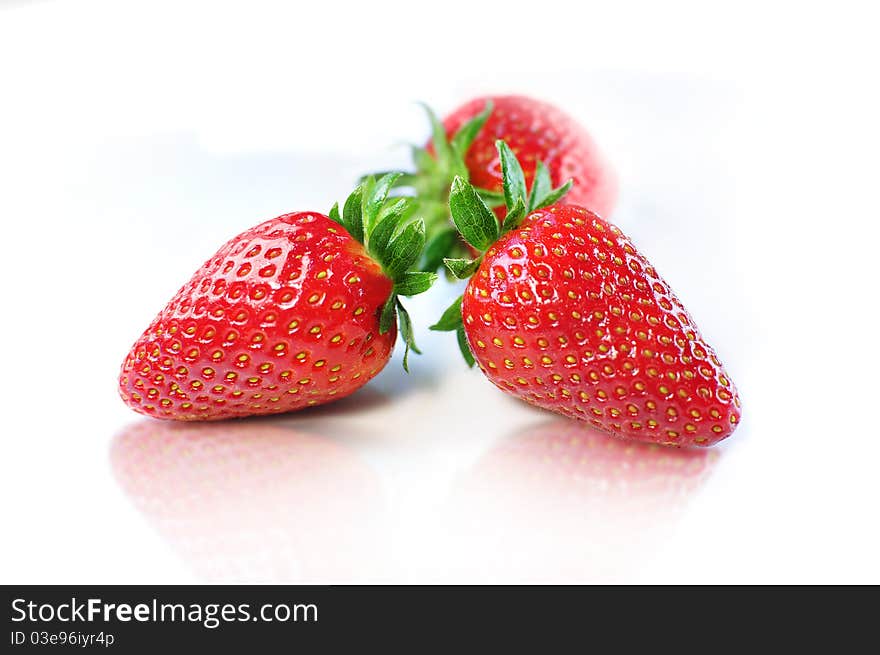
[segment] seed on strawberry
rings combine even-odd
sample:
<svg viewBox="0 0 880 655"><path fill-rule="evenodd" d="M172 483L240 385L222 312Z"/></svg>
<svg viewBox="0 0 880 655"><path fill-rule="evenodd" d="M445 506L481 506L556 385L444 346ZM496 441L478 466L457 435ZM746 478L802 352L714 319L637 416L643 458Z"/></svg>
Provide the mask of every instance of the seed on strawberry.
<svg viewBox="0 0 880 655"><path fill-rule="evenodd" d="M425 292L436 278L435 274L409 271L424 247L425 233L422 219L412 220L415 202L407 198L386 199L396 176L390 174L377 181L369 178L348 197L341 214L335 205L329 216L313 212L296 212L268 220L230 240L192 276L138 339L123 362L118 385L123 400L137 412L155 417L184 420L207 420L291 411L345 397L360 388L384 367L392 352L399 322L407 353L415 347L409 316L397 297Z"/></svg>
<svg viewBox="0 0 880 655"><path fill-rule="evenodd" d="M461 234L482 256L475 260L447 260L447 266L456 276L470 278L464 294L444 315L434 329L457 330L465 358L476 363L496 386L532 404L589 422L595 426L636 440L675 445L709 446L730 435L740 420L740 402L735 387L712 348L702 338L691 316L656 270L621 231L586 208L558 203L556 192L542 198L540 191L526 195L524 176L515 156L503 142L499 142L508 212L502 229L472 186L457 178L450 194L450 211Z"/></svg>

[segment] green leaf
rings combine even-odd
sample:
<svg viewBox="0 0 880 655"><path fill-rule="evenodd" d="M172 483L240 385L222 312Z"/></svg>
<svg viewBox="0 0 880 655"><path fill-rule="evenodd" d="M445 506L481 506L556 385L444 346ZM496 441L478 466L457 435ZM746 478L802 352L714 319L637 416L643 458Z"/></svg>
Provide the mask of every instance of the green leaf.
<svg viewBox="0 0 880 655"><path fill-rule="evenodd" d="M505 205L505 197L503 193L481 188L476 188L477 193L488 207L492 208Z"/></svg>
<svg viewBox="0 0 880 655"><path fill-rule="evenodd" d="M448 258L444 258L443 262L447 269L458 279L467 279L476 271L480 263L480 259L473 260L469 259Z"/></svg>
<svg viewBox="0 0 880 655"><path fill-rule="evenodd" d="M388 170L373 173L361 176L358 183L362 183L369 178L378 179L387 175L397 175L398 177L392 187L409 186L414 181L415 177L413 174L398 170Z"/></svg>
<svg viewBox="0 0 880 655"><path fill-rule="evenodd" d="M329 213L328 217L335 222L339 224L345 226L340 215L339 210L338 202L333 205Z"/></svg>
<svg viewBox="0 0 880 655"><path fill-rule="evenodd" d="M451 187L449 201L450 212L457 228L465 240L478 250L485 251L499 237L499 229L497 219L481 199L474 188L460 177L456 176Z"/></svg>
<svg viewBox="0 0 880 655"><path fill-rule="evenodd" d="M451 227L444 227L430 238L427 242L423 254L422 270L432 272L437 270L442 264L444 258L451 253L455 245L458 241L458 233Z"/></svg>
<svg viewBox="0 0 880 655"><path fill-rule="evenodd" d="M392 280L397 280L418 261L425 244L425 226L423 221L419 219L408 224L397 237L392 240L388 246L388 253L387 260L384 266L386 272Z"/></svg>
<svg viewBox="0 0 880 655"><path fill-rule="evenodd" d="M515 155L509 147L504 141L500 139L496 141L496 147L500 155L503 179L503 186L506 203L508 207L512 207L515 203L517 198L521 198L525 204L527 197L527 192L524 174L520 165Z"/></svg>
<svg viewBox="0 0 880 655"><path fill-rule="evenodd" d="M406 372L409 372L408 363L408 357L410 350L418 354L422 354L415 342L412 324L409 314L398 298L397 304L398 322L400 333L405 345L405 350L403 358L403 367Z"/></svg>
<svg viewBox="0 0 880 655"><path fill-rule="evenodd" d="M464 158L473 141L488 119L493 109L493 102L490 100L486 102L483 111L466 122L457 130L451 141L451 145L453 149L459 157Z"/></svg>
<svg viewBox="0 0 880 655"><path fill-rule="evenodd" d="M364 241L364 234L362 216L362 196L366 182L364 182L353 190L344 203L342 217L342 223L352 237L362 244Z"/></svg>
<svg viewBox="0 0 880 655"><path fill-rule="evenodd" d="M393 217L395 223L398 228L402 227L408 218L412 217L418 206L418 200L410 196L402 196L386 203L381 210L377 219L377 224L382 222L389 216Z"/></svg>
<svg viewBox="0 0 880 655"><path fill-rule="evenodd" d="M386 301L383 306L380 314L379 331L380 334L385 334L390 330L397 316L396 310L397 304L397 297L395 293L392 293Z"/></svg>
<svg viewBox="0 0 880 655"><path fill-rule="evenodd" d="M371 231L367 240L368 252L384 267L386 266L390 257L389 244L397 227L397 218L393 215L387 215L381 219Z"/></svg>
<svg viewBox="0 0 880 655"><path fill-rule="evenodd" d="M417 295L426 291L431 287L438 278L437 274L432 272L418 271L408 271L401 276L394 286L395 293L401 296L412 296Z"/></svg>
<svg viewBox="0 0 880 655"><path fill-rule="evenodd" d="M568 180L566 183L551 191L536 203L535 209L538 209L552 205L558 202L571 188L573 184L573 180Z"/></svg>
<svg viewBox="0 0 880 655"><path fill-rule="evenodd" d="M457 340L460 351L468 366L472 368L475 364L475 359L469 347L463 325L460 325L456 331Z"/></svg>
<svg viewBox="0 0 880 655"><path fill-rule="evenodd" d="M391 173L380 178L364 197L363 212L363 220L365 231L369 234L375 224L380 211L387 197L389 191L398 177L400 177L400 173Z"/></svg>
<svg viewBox="0 0 880 655"><path fill-rule="evenodd" d="M538 202L547 196L552 191L552 183L549 171L545 165L539 160L536 164L536 168L528 206L528 210L531 211L538 208Z"/></svg>
<svg viewBox="0 0 880 655"><path fill-rule="evenodd" d="M459 296L444 312L438 322L430 327L431 330L438 331L453 331L458 329L462 324L461 310L462 296Z"/></svg>
<svg viewBox="0 0 880 655"><path fill-rule="evenodd" d="M418 171L425 176L431 176L435 174L438 167L436 159L424 148L417 146L412 146L412 157Z"/></svg>
<svg viewBox="0 0 880 655"><path fill-rule="evenodd" d="M445 129L431 108L426 104L420 103L427 115L431 125L432 135L432 144L435 151L436 159L440 166L448 169L453 159L453 152L447 137Z"/></svg>
<svg viewBox="0 0 880 655"><path fill-rule="evenodd" d="M505 217L502 229L504 233L519 226L526 214L526 209L524 204L522 198L518 198L514 206L510 209Z"/></svg>

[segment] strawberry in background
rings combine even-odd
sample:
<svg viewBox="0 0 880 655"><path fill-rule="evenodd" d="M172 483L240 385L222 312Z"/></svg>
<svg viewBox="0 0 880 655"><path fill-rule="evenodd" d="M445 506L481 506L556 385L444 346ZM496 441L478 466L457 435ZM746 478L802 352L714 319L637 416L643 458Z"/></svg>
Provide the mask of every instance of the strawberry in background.
<svg viewBox="0 0 880 655"><path fill-rule="evenodd" d="M368 177L347 199L341 212L335 205L328 215L312 212L296 212L268 220L230 240L194 274L150 324L125 357L119 377L119 393L126 404L136 412L158 418L181 420L210 420L293 411L343 398L362 387L388 363L399 329L405 345L403 364L407 369L409 350L417 352L410 318L399 297L424 293L436 279L436 274L409 270L419 260L425 241L425 223L414 215L416 202L409 198L386 198L397 176L388 174L377 181Z"/></svg>
<svg viewBox="0 0 880 655"><path fill-rule="evenodd" d="M425 270L434 270L442 266L442 256L455 256L462 247L450 225L447 202L450 186L456 175L473 184L502 221L505 214L501 164L495 145L496 139L504 140L520 160L527 184L531 185L539 165L545 166L552 186L560 185L567 180L573 181L568 201L583 206L604 217L610 216L618 194L616 176L589 133L569 115L551 104L520 95L498 95L473 98L440 120L426 107L432 126L432 138L425 148L413 147L413 155L416 171L401 177L396 183L412 187L427 223L428 237L424 266Z"/></svg>

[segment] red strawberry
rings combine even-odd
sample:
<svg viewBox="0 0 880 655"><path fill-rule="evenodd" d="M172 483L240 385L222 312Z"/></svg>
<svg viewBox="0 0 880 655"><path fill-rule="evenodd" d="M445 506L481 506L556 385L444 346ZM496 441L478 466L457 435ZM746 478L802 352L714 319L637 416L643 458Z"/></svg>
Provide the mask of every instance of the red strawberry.
<svg viewBox="0 0 880 655"><path fill-rule="evenodd" d="M552 105L528 97L511 95L473 99L449 114L442 122L448 139L452 139L459 129L481 113L488 103L493 109L482 127L477 133L465 155L465 163L471 184L479 188L497 192L502 192L502 169L495 143L498 139L505 141L517 156L522 165L527 185L531 186L538 161L542 162L549 170L552 183L557 185L569 179L573 180L573 186L568 196L568 201L588 208L602 216L610 215L616 199L616 178L590 136L582 126L562 111Z"/></svg>
<svg viewBox="0 0 880 655"><path fill-rule="evenodd" d="M450 307L435 329L457 330L464 350L466 346L494 385L531 403L634 439L665 444L709 446L730 435L740 420L739 399L734 386L711 347L701 337L692 318L656 270L621 231L587 209L573 205L552 205L559 197L555 191L544 197L534 191L526 201L524 176L511 150L499 141L509 211L502 230L473 187L458 179L454 182L450 198L451 215L465 239L484 255L476 261L447 260L447 267L461 278L472 274L461 302Z"/></svg>
<svg viewBox="0 0 880 655"><path fill-rule="evenodd" d="M385 203L394 175L375 181L368 179L347 200L341 217L335 205L329 216L312 212L291 213L267 221L231 239L193 275L137 340L122 365L119 381L121 398L135 411L156 417L185 420L214 419L291 411L345 397L360 388L383 368L391 355L397 332L394 319L397 314L407 348L415 349L409 317L397 297L424 292L436 277L432 274L407 271L420 255L426 237L422 220L409 221L415 202L406 198Z"/></svg>
<svg viewBox="0 0 880 655"><path fill-rule="evenodd" d="M572 180L571 200L604 215L611 213L616 197L616 178L586 131L570 117L552 105L521 96L477 97L454 111L441 122L429 108L425 107L432 125L433 139L425 148L412 149L417 172L401 176L397 183L412 187L427 225L427 243L423 265L424 270L437 270L445 257L463 256L468 252L449 223L448 200L450 186L455 176L468 180L477 187L482 197L503 221L505 214L501 165L494 143L498 139L506 140L524 164L524 174L530 186L535 178L547 177L552 185Z"/></svg>

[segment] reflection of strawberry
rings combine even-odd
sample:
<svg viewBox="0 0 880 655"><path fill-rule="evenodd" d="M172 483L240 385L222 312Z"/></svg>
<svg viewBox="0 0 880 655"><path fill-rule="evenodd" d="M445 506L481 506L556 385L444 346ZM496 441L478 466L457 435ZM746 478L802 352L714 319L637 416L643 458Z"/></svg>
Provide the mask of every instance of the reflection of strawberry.
<svg viewBox="0 0 880 655"><path fill-rule="evenodd" d="M449 559L455 568L453 578L497 582L576 582L628 580L662 543L688 505L689 499L709 477L719 457L717 452L700 449L675 449L630 441L596 431L581 423L559 420L538 426L503 442L480 459L458 484L449 509L453 523Z"/></svg>
<svg viewBox="0 0 880 655"><path fill-rule="evenodd" d="M596 427L634 439L673 445L709 446L731 434L740 420L740 403L735 387L712 348L702 338L691 316L648 260L620 230L583 207L553 204L558 194L547 181L535 185L529 195L515 155L499 141L509 212L501 229L473 188L459 179L455 182L449 199L453 218L467 242L485 254L474 260L447 260L447 266L456 276L470 278L464 294L446 313L434 329L457 330L465 357L474 360L494 385L532 404L589 422Z"/></svg>
<svg viewBox="0 0 880 655"><path fill-rule="evenodd" d="M717 452L700 449L668 449L655 444L641 443L606 434L577 423L559 420L535 428L518 437L503 442L477 465L474 480L485 479L488 485L510 485L510 491L524 497L551 498L563 503L565 498L579 502L583 497L613 499L614 505L632 505L632 511L661 507L686 496L702 483L718 457ZM571 496L581 496L577 501Z"/></svg>
<svg viewBox="0 0 880 655"><path fill-rule="evenodd" d="M436 276L407 270L420 256L425 237L422 220L410 221L414 203L403 198L385 205L386 195L395 178L387 175L376 183L369 179L350 196L341 215L335 206L330 216L309 212L287 214L265 222L233 238L202 266L159 314L133 346L123 364L119 380L120 395L133 410L154 417L186 420L223 418L290 411L335 400L351 394L378 373L388 361L396 338L395 315L399 319L407 350L414 346L409 318L397 297L424 292Z"/></svg>
<svg viewBox="0 0 880 655"><path fill-rule="evenodd" d="M346 449L331 441L259 422L181 425L159 422L143 422L127 428L113 440L110 457L117 480L139 510L202 579L217 582L315 582L348 581L372 574L378 555L374 536L380 491L377 479L369 468Z"/></svg>

